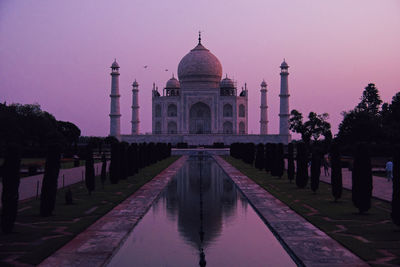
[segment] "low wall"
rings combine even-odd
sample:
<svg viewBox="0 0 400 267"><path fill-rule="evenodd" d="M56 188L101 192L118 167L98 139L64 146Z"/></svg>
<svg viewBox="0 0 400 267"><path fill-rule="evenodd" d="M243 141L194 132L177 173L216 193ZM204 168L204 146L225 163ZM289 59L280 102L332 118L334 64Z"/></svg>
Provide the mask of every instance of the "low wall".
<svg viewBox="0 0 400 267"><path fill-rule="evenodd" d="M122 135L120 140L130 143L141 143L145 142L147 143L151 142L155 143L159 142L166 143L170 143L175 146L178 143L186 143L191 146L191 145L198 146L210 146L216 143L223 143L226 145L230 145L237 142L244 143L248 143L248 142L256 144L261 143L279 143L288 144L291 140L291 135L239 135L217 134L203 134L199 135L191 134L151 134L147 135Z"/></svg>

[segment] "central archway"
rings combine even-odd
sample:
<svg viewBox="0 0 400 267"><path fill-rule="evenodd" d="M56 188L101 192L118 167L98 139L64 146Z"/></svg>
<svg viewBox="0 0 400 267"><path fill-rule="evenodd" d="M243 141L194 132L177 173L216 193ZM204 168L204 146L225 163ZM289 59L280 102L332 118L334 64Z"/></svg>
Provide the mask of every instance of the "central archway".
<svg viewBox="0 0 400 267"><path fill-rule="evenodd" d="M189 114L189 133L192 134L204 134L211 133L211 111L209 106L204 103L200 102L197 103L191 106Z"/></svg>

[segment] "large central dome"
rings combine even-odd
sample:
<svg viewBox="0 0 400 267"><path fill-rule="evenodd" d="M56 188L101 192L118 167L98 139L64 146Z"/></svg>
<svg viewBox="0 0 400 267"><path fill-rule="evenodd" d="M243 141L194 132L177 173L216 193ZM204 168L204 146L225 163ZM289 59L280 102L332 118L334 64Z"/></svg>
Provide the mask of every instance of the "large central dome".
<svg viewBox="0 0 400 267"><path fill-rule="evenodd" d="M199 81L220 82L222 74L222 67L220 62L216 56L212 54L209 50L204 47L199 40L198 45L187 54L183 57L178 66L178 77L181 82L192 82Z"/></svg>

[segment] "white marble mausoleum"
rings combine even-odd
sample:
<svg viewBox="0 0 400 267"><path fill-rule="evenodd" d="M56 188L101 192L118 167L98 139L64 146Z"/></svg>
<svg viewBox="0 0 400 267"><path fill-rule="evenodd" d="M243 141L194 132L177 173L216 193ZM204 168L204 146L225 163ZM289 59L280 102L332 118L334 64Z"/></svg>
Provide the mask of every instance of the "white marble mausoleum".
<svg viewBox="0 0 400 267"><path fill-rule="evenodd" d="M161 91L153 84L152 95L152 134L139 134L139 83L135 80L132 85L132 129L130 135L121 135L120 131L119 82L119 66L115 59L111 67L112 73L111 90L110 135L115 137L122 141L133 142L165 142L175 144L182 142L192 145L212 145L217 142L228 145L235 142L272 143L288 143L291 138L288 127L289 111L288 72L289 67L284 60L280 67L281 71L280 114L279 113L280 127L279 134L268 134L267 89L266 81L261 82L260 129L260 135L248 134L248 90L246 85L239 91L235 82L227 76L222 79L222 66L218 58L209 51L201 42L201 36L199 35L198 44L183 57L178 66L178 78L173 77L166 82L165 88Z"/></svg>

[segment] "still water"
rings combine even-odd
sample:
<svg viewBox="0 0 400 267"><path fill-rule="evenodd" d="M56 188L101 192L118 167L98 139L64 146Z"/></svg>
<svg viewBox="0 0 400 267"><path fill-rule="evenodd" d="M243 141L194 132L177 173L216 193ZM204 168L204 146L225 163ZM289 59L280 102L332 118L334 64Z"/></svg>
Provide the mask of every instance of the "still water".
<svg viewBox="0 0 400 267"><path fill-rule="evenodd" d="M200 158L192 157L185 164L155 202L131 233L108 265L117 267L128 266L233 266L297 266L266 226L231 180L212 158Z"/></svg>

